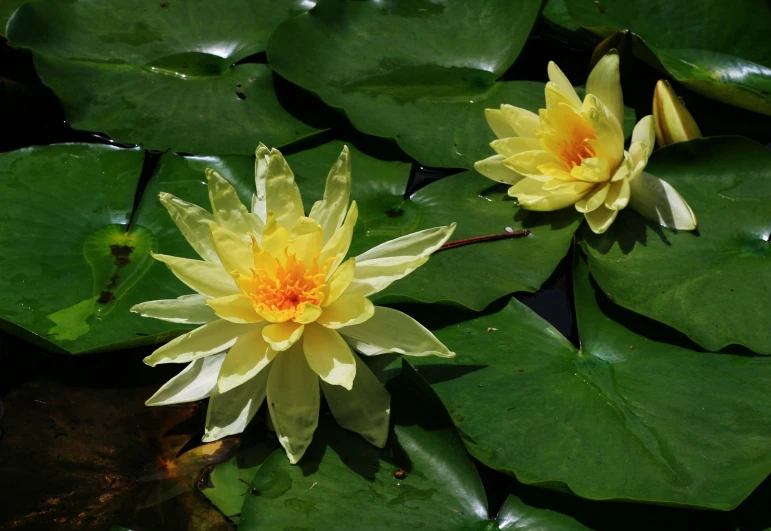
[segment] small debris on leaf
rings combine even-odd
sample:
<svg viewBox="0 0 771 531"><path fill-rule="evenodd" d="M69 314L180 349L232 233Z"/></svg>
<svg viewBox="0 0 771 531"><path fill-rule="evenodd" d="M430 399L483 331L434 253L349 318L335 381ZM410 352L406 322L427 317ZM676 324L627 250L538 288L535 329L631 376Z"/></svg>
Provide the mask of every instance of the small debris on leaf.
<svg viewBox="0 0 771 531"><path fill-rule="evenodd" d="M487 332L493 332L498 331L498 328L492 327L488 327L487 330Z"/></svg>
<svg viewBox="0 0 771 531"><path fill-rule="evenodd" d="M394 471L393 476L397 479L402 479L406 477L406 473L405 470L401 469L397 469L399 470Z"/></svg>

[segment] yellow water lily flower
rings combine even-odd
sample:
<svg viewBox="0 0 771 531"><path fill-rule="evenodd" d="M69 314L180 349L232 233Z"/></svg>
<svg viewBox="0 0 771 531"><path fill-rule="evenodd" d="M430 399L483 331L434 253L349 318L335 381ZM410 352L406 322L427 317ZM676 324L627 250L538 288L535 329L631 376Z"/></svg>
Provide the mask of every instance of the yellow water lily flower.
<svg viewBox="0 0 771 531"><path fill-rule="evenodd" d="M656 139L660 147L693 139L703 136L693 117L680 99L666 80L659 80L655 86L653 101L653 113L655 124Z"/></svg>
<svg viewBox="0 0 771 531"><path fill-rule="evenodd" d="M600 59L588 78L585 97L582 101L562 71L551 61L548 66L549 81L545 88L546 109L541 109L538 114L510 105L503 105L498 109L486 109L486 119L498 139L490 144L497 154L476 163L474 168L481 174L496 181L512 185L508 192L525 209L544 211L556 210L572 206L584 215L592 231L602 233L608 229L620 211L628 205L642 215L671 228L690 230L696 228L696 219L685 201L669 184L643 171L654 146L655 135L652 115L642 118L634 128L629 149L624 150L623 115L624 109L619 74L619 56L613 51Z"/></svg>
<svg viewBox="0 0 771 531"><path fill-rule="evenodd" d="M383 385L351 349L368 356L392 352L416 356L455 356L429 331L403 312L374 306L368 298L421 266L451 236L456 224L424 230L386 242L354 258L346 259L358 213L355 201L348 207L351 184L350 154L346 147L328 175L323 199L316 202L306 217L292 170L279 151L260 145L256 153L256 188L250 212L241 202L233 186L214 170L206 170L212 212L163 192L159 198L202 261L159 254L152 256L167 265L176 277L198 293L174 299L146 302L132 307L135 313L172 322L203 325L163 345L144 360L146 364L190 363L146 402L150 406L194 401L209 397L204 441L209 442L243 431L267 396L271 422L291 462L296 463L307 449L317 425L321 392L340 426L359 433L375 446L384 447L389 430L390 398Z"/></svg>

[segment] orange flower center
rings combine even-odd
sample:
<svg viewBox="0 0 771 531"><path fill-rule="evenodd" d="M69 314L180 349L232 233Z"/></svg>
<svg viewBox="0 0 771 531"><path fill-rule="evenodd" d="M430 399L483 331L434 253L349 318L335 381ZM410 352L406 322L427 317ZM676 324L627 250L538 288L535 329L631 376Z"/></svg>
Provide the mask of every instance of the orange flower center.
<svg viewBox="0 0 771 531"><path fill-rule="evenodd" d="M596 151L589 141L596 140L596 135L591 125L583 121L574 124L559 143L557 156L569 170L581 165L582 161L587 158L592 158L596 156Z"/></svg>
<svg viewBox="0 0 771 531"><path fill-rule="evenodd" d="M292 319L303 311L306 304L319 305L323 302L326 274L328 268L326 264L321 268L316 262L309 268L301 262L297 261L293 254L288 254L285 265L278 263L275 273L252 269L253 276L250 280L247 293L257 311L262 315L271 314L277 319L283 320Z"/></svg>

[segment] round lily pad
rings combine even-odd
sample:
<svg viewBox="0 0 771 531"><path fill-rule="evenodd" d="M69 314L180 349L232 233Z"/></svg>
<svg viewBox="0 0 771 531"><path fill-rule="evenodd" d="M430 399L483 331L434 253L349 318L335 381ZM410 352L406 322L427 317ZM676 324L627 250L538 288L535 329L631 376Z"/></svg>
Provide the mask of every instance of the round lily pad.
<svg viewBox="0 0 771 531"><path fill-rule="evenodd" d="M580 496L593 499L621 499L728 510L738 505L771 471L771 406L766 398L771 379L771 358L705 353L686 348L671 329L614 305L590 280L587 264L579 257L574 273L575 301L581 347L580 351L548 324L515 299L498 311L434 331L439 338L458 355L452 359L415 358L420 373L430 382L450 412L471 454L487 465L514 475L522 482L554 487L559 484Z"/></svg>
<svg viewBox="0 0 771 531"><path fill-rule="evenodd" d="M106 133L119 142L142 144L145 148L196 153L252 153L257 139L278 147L317 132L283 110L273 89L273 73L265 64L237 64L242 60L263 50L269 34L279 22L308 10L307 2L292 0L254 2L245 0L200 3L190 0L109 2L34 0L22 6L8 23L8 37L11 45L32 51L39 76L62 100L66 119L75 128Z"/></svg>
<svg viewBox="0 0 771 531"><path fill-rule="evenodd" d="M621 213L609 231L602 235L581 231L581 245L588 255L590 268L600 287L618 304L676 328L708 350L715 351L732 344L743 345L759 353L771 355L771 338L767 324L771 306L771 151L753 141L736 137L696 139L671 146L654 153L646 170L670 183L689 203L699 222L698 231L677 233L647 221L627 209Z"/></svg>
<svg viewBox="0 0 771 531"><path fill-rule="evenodd" d="M451 0L438 2L426 0L390 0L382 2L353 2L345 0L321 0L312 11L281 24L272 35L268 44L268 56L271 64L283 77L318 94L329 105L343 109L356 127L367 134L393 138L410 155L423 164L432 166L472 168L474 162L489 155L487 143L494 138L484 119L483 108L509 103L528 108L543 106L542 85L528 82L495 83L519 55L541 5L537 0Z"/></svg>

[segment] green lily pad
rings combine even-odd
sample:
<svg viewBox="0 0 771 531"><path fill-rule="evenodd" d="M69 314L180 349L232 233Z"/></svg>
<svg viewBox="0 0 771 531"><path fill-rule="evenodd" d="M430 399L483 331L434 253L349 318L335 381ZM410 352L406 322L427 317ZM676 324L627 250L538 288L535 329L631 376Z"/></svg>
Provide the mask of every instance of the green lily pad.
<svg viewBox="0 0 771 531"><path fill-rule="evenodd" d="M390 382L388 388L392 395L394 432L385 449L377 449L355 434L339 428L329 416L321 420L312 444L298 466L290 465L284 453L279 450L269 457L255 475L250 486L253 493L246 498L239 526L241 530L264 529L306 528L347 530L360 529L385 530L421 527L446 530L487 529L540 529L571 530L587 529L571 518L546 510L529 507L513 496L507 500L496 522L490 522L485 493L477 472L445 410L430 388L408 365L400 375Z"/></svg>
<svg viewBox="0 0 771 531"><path fill-rule="evenodd" d="M725 510L736 507L771 471L771 406L766 398L771 380L771 358L704 353L676 345L670 329L613 305L591 282L585 261L578 258L574 274L575 300L581 351L577 349L548 324L515 299L499 311L437 330L437 336L459 355L451 360L415 358L420 373L429 381L450 412L471 454L488 466L515 475L523 483L566 487L579 496L597 500L616 499L694 506Z"/></svg>
<svg viewBox="0 0 771 531"><path fill-rule="evenodd" d="M18 7L24 4L26 0L0 0L0 36L6 35L6 26L9 20Z"/></svg>
<svg viewBox="0 0 771 531"><path fill-rule="evenodd" d="M97 3L86 1L33 0L20 8L8 24L8 39L14 46L32 51L39 76L62 100L66 119L75 128L107 133L117 141L142 145L147 148L198 153L253 153L255 138L279 147L318 131L296 119L281 107L273 87L273 76L269 67L261 64L236 64L241 60L264 49L268 35L279 22L307 10L306 3L296 0L254 2L243 0L201 3L188 0L150 3L138 0L113 3Z"/></svg>
<svg viewBox="0 0 771 531"><path fill-rule="evenodd" d="M771 312L771 183L771 151L759 144L737 136L696 140L671 146L654 153L646 171L667 181L685 198L695 213L699 223L698 232L675 232L646 221L634 212L623 210L608 232L600 236L581 230L581 245L588 255L591 270L599 285L616 303L678 329L708 350L716 351L730 344L741 344L761 354L771 354L771 335L768 331L767 317Z"/></svg>
<svg viewBox="0 0 771 531"><path fill-rule="evenodd" d="M276 450L278 443L266 441L238 452L238 454L226 461L215 465L210 471L204 485L200 486L200 492L226 516L237 524L244 501L251 494L249 486L254 476L268 456Z"/></svg>
<svg viewBox="0 0 771 531"><path fill-rule="evenodd" d="M392 0L381 2L354 2L342 0L321 0L313 10L279 25L268 42L268 57L273 68L290 81L316 93L329 105L343 109L355 127L368 134L395 139L402 149L424 165L471 168L474 162L489 155L487 143L494 138L484 119L483 108L508 103L532 109L543 106L542 84L527 82L495 83L519 55L536 17L541 3L536 0L494 0L436 1Z"/></svg>
<svg viewBox="0 0 771 531"><path fill-rule="evenodd" d="M635 45L635 52L643 59L668 72L677 80L700 94L760 113L771 115L771 43L767 37L768 29L771 25L771 7L766 3L753 0L713 0L709 2L690 0L671 2L664 0L565 0L574 21L605 36L615 30L629 29L645 41L650 50Z"/></svg>

